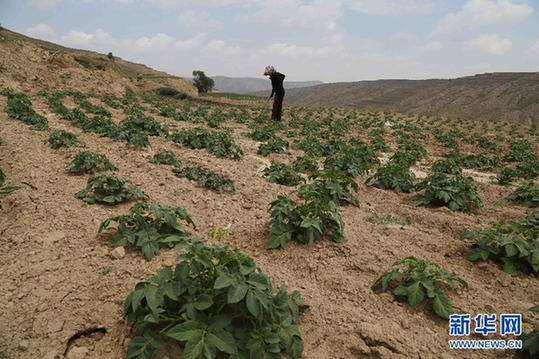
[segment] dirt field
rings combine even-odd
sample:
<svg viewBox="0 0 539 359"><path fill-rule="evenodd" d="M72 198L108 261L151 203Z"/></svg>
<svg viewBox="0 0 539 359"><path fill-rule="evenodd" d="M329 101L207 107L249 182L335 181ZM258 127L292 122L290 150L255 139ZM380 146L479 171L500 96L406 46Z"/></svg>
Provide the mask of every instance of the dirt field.
<svg viewBox="0 0 539 359"><path fill-rule="evenodd" d="M524 332L539 327L539 316L526 310L539 302L538 276L521 274L513 278L492 262L471 263L464 258L470 245L458 239L464 230L487 228L492 221L520 221L532 211L521 206L509 204L505 198L515 187L502 187L489 180L490 172L467 172L477 180L478 192L485 206L477 215L453 212L446 208L414 207L411 194L401 194L366 186L363 178L358 178L360 207L344 206L340 208L345 224L344 232L348 240L344 245L326 239L307 247L292 240L284 249L267 250L269 234L266 225L269 220L268 205L280 195L287 195L293 189L268 182L260 173L271 159L289 164L303 151L293 150L288 154L271 154L266 158L256 153L260 143L241 135L251 130L245 125L229 120L223 124L234 129L233 137L245 154L240 161L219 159L201 150L190 150L159 137L150 137L151 147L140 151L128 150L124 143L80 130L51 112L44 98L35 95L38 90L64 88L121 96L132 80L119 81L114 70L91 73L61 54L55 55L23 43L0 43L0 57L6 60L0 73L0 89L7 87L30 94L34 110L47 117L51 129L68 129L86 144L86 149L105 154L120 169L114 174L131 180L150 196L151 202L184 207L197 225L197 230L188 229L189 236L207 238L207 230L231 224L228 244L251 255L276 288L283 284L288 291L298 290L311 307L302 314L298 327L305 343L304 359L350 358L513 358L514 350L449 350L449 321L436 317L428 303L413 307L386 292L371 288L373 282L397 260L410 256L432 260L469 283L469 291L458 287L455 293L448 292L456 313L485 314L522 313ZM9 358L71 358L124 358L131 333L123 317L123 302L138 282L147 279L163 266L174 266L177 252L165 249L149 263L136 248L116 249L97 233L100 223L111 216L125 214L134 202L123 203L116 206L86 205L73 195L85 187L88 175L74 176L67 173L66 166L81 148L50 149L45 143L50 133L31 130L19 121L9 118L4 110L8 98L0 96L0 165L8 180L22 187L0 198L0 314L2 320L0 327L0 352ZM185 166L198 166L218 172L234 180L236 192L219 194L173 175L171 166L155 165L148 162L153 154L171 149ZM423 141L429 156L413 169L420 176L426 175L432 162L449 150L432 141ZM408 224L374 224L370 219L389 215L409 219ZM194 123L173 121L148 112L158 121L172 122L180 128L195 127ZM232 110L240 103L221 101L223 112ZM462 153L483 152L475 146L462 144ZM396 150L394 130L388 129L387 141ZM122 111L110 109L116 122L126 118ZM284 123L291 122L290 107L285 107ZM365 138L366 134L356 130L350 135ZM479 333L463 339L485 339ZM71 108L76 105L69 99L64 103ZM496 333L487 339L501 339ZM507 134L510 124L502 130Z"/></svg>

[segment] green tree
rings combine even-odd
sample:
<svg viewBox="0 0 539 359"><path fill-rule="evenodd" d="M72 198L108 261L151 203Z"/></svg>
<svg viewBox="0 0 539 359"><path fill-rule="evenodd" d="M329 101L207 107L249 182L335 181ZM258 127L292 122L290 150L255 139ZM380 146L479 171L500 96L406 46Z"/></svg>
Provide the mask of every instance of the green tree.
<svg viewBox="0 0 539 359"><path fill-rule="evenodd" d="M192 72L194 78L193 79L194 84L197 88L199 93L205 93L213 89L214 85L214 80L209 77L205 75L204 71L197 70Z"/></svg>

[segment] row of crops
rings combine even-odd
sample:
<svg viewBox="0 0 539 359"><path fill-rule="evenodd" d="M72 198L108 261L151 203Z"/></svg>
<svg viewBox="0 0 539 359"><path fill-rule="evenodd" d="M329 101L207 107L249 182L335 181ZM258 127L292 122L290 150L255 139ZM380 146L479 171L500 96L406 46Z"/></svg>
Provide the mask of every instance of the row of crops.
<svg viewBox="0 0 539 359"><path fill-rule="evenodd" d="M344 231L346 220L340 211L343 206L360 206L359 183L398 193L413 193L412 201L415 206L442 207L471 214L481 212L483 204L470 170L492 173L490 181L500 186L513 186L514 190L503 200L533 209L539 206L539 187L533 182L539 175L537 148L539 132L535 126L524 128L506 123L500 124L427 116L400 116L389 112L293 107L288 110L288 121L280 123L269 122L268 108L189 99L181 102L164 97L149 96L99 97L74 91L42 92L37 94L59 118L84 131L125 143L127 148L138 151L151 146L151 137L161 137L175 146L204 151L218 158L241 161L245 153L237 141L241 137L258 142L257 155L279 159L279 154L297 154L290 163L272 161L261 173L268 181L290 187L289 195L278 197L269 204L268 248L285 247L290 240L310 244L325 238L342 244L347 241ZM149 358L170 339L184 346L183 358L214 358L220 351L233 358L279 358L284 350L296 359L303 353L303 342L297 324L299 316L308 305L297 291L289 293L283 288L275 289L268 278L247 254L215 242L228 236L228 228L216 228L209 234L211 244L187 236L185 226L196 226L186 209L152 202L148 195L128 179L115 177L116 166L103 154L81 149L68 166L69 173L88 176L87 186L74 195L89 204L113 205L127 201L136 201L127 213L111 217L102 222L97 232L109 237L112 246L133 246L139 248L146 259L151 261L164 247L182 250L176 267L159 269L155 275L138 284L125 300L124 314L135 335L129 345L128 358ZM515 277L518 273L537 276L539 269L539 212L534 212L519 221L493 223L492 228L467 231L461 235L471 246L466 258L472 261L491 260L502 264L505 272ZM407 299L411 306L429 300L436 314L446 319L454 312L443 284L469 286L458 276L445 272L436 262L408 256L399 260L373 284ZM49 131L48 147L54 148L85 146L71 131L51 129L45 116L37 114L28 95L5 89L1 93L7 97L6 113L37 131ZM236 191L233 180L208 168L184 166L171 149L154 155L152 163L172 166L172 173L224 195ZM525 345L522 353L539 353L539 328L520 336ZM415 169L427 167L427 177L417 178ZM428 153L425 143L434 144L437 152ZM113 113L123 113L122 120L113 117Z"/></svg>

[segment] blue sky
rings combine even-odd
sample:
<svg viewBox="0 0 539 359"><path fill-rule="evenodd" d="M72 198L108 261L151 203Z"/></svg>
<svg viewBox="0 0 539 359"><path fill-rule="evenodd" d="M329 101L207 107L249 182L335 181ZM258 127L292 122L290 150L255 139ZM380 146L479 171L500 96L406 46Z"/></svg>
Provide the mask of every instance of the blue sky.
<svg viewBox="0 0 539 359"><path fill-rule="evenodd" d="M319 80L329 82L392 79L452 78L490 72L539 72L539 0L234 0L0 0L0 23L6 28L33 37L54 42L71 47L91 50L106 54L110 52L119 57L179 76L190 76L193 70L203 70L208 76L255 77L263 78L263 69L270 63L290 81Z"/></svg>

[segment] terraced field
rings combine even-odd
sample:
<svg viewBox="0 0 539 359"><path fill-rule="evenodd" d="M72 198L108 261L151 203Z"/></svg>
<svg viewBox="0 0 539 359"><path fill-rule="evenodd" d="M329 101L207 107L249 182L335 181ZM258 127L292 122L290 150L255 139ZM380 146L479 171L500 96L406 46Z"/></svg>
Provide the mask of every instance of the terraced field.
<svg viewBox="0 0 539 359"><path fill-rule="evenodd" d="M10 358L101 358L148 357L155 346L159 356L193 358L202 353L234 357L273 357L336 358L513 358L515 350L449 350L451 314L498 314L521 314L524 333L539 327L539 317L528 309L539 304L538 190L538 133L535 127L461 119L336 108L286 107L283 123L270 123L268 102L248 98L184 99L144 95L100 96L69 90L45 90L30 95L5 89L0 96L0 163L4 183L21 187L0 195L0 253L1 257L0 314L4 320L0 329L1 353ZM387 277L387 290L374 283L398 261L411 257L432 261L443 271L404 272L401 283L412 289L396 289L398 276ZM517 339L514 334L476 334L461 339ZM169 345L159 348L167 337Z"/></svg>

